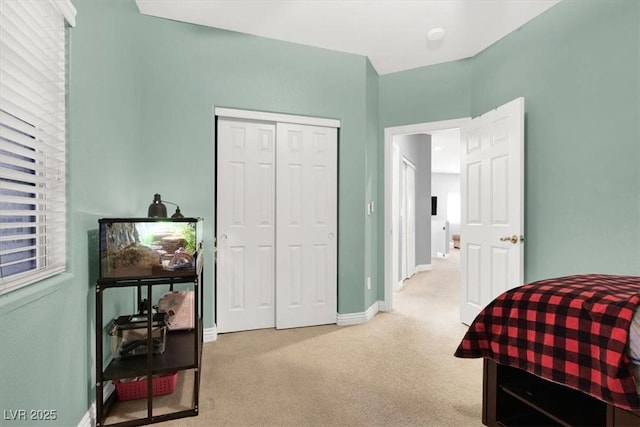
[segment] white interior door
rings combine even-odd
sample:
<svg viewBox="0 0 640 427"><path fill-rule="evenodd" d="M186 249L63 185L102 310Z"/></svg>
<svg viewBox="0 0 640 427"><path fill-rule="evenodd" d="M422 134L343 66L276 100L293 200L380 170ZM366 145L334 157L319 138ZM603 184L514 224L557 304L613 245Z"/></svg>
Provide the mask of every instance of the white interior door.
<svg viewBox="0 0 640 427"><path fill-rule="evenodd" d="M518 98L473 120L461 129L461 268L461 321L469 325L481 310L496 297L504 291L523 284L524 266L524 247L523 243L524 221L524 98Z"/></svg>
<svg viewBox="0 0 640 427"><path fill-rule="evenodd" d="M276 275L277 279L276 312L276 328L286 328L335 323L337 319L337 129L324 127L277 123L277 192Z"/></svg>
<svg viewBox="0 0 640 427"><path fill-rule="evenodd" d="M217 123L218 141L218 161L216 221L217 241L217 261L216 278L217 288L216 307L218 333L275 327L274 265L275 261L275 147L276 126L271 123L241 121L233 119L219 118Z"/></svg>

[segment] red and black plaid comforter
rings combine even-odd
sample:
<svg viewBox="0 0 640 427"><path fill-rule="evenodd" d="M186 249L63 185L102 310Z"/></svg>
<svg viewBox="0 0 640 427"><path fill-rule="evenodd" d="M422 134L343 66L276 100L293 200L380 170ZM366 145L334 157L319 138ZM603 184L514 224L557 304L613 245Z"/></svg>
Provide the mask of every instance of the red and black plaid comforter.
<svg viewBox="0 0 640 427"><path fill-rule="evenodd" d="M578 275L539 281L510 290L499 296L480 313L470 327L455 353L456 357L468 358L487 357L499 363L519 368L544 378L582 391L599 399L624 409L639 410L640 404L625 348L627 344L630 326L635 310L640 304L640 277L604 275Z"/></svg>

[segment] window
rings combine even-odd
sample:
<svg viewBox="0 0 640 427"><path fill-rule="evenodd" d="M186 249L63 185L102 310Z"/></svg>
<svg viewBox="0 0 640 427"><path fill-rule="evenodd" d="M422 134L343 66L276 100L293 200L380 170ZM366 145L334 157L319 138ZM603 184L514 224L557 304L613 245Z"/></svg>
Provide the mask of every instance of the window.
<svg viewBox="0 0 640 427"><path fill-rule="evenodd" d="M461 201L459 193L447 193L447 220L452 224L460 224L461 220Z"/></svg>
<svg viewBox="0 0 640 427"><path fill-rule="evenodd" d="M69 1L39 0L30 1L0 0L0 295L64 271L66 263L65 126L65 19L74 25L75 10Z"/></svg>

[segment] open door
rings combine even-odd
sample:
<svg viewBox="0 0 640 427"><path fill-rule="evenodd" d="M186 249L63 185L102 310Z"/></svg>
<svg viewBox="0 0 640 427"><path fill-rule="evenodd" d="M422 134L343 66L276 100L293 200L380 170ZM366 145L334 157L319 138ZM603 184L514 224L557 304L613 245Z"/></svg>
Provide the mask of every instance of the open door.
<svg viewBox="0 0 640 427"><path fill-rule="evenodd" d="M469 325L484 307L502 292L523 284L524 270L524 98L519 98L472 120L461 129L461 234L460 238L461 252L461 321Z"/></svg>

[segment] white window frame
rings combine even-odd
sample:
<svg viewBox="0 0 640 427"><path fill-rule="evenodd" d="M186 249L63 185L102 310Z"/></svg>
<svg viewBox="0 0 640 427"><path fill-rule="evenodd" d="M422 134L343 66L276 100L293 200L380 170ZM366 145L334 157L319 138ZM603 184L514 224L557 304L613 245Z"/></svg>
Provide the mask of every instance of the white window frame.
<svg viewBox="0 0 640 427"><path fill-rule="evenodd" d="M65 78L66 62L65 21L74 26L76 11L70 0L0 0L0 295L10 292L65 271L66 267L66 113L65 108L66 86Z"/></svg>

